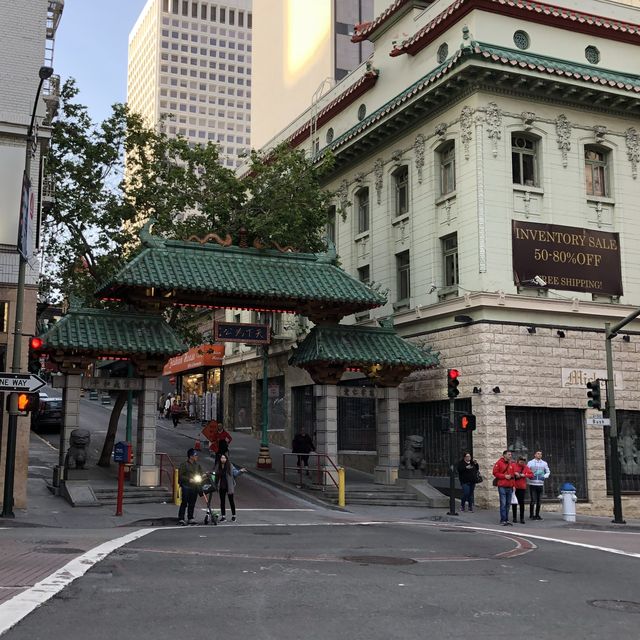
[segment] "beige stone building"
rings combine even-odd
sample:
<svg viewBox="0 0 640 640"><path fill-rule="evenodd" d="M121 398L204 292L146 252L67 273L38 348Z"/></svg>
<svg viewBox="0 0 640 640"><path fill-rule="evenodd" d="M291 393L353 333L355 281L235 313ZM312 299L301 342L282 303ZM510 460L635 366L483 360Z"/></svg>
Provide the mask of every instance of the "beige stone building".
<svg viewBox="0 0 640 640"><path fill-rule="evenodd" d="M19 262L17 247L22 184L27 150L27 136L40 79L39 71L42 66L52 67L55 36L64 5L63 0L28 0L20 3L0 0L0 59L4 62L0 80L0 371L10 371L12 361ZM52 194L46 175L44 160L50 134L51 120L57 107L59 79L53 75L44 83L35 108L34 141L29 152L31 156L29 176L33 197L33 216L28 233L29 259L26 265L22 334L26 336L34 333L36 317L36 299L39 270L38 250L39 244L39 228L42 208L51 202ZM15 507L24 507L26 502L29 432L29 419L18 418L14 483ZM0 391L0 419L2 426L0 473L0 498L4 490L7 427L9 415L5 410L5 402ZM28 339L24 337L21 348L22 371L26 371Z"/></svg>
<svg viewBox="0 0 640 640"><path fill-rule="evenodd" d="M457 452L471 447L486 478L504 448L530 457L540 447L552 470L544 495L554 505L561 485L568 481L576 485L581 513L611 513L612 504L606 427L590 425L585 382L606 376L604 322L617 322L640 306L639 233L637 213L640 113L640 79L635 62L640 52L640 11L629 4L595 0L562 0L560 8L529 0L394 1L376 20L359 28L353 38L374 43L372 59L351 73L320 101L314 131L308 112L293 121L278 138L303 147L315 130L321 152L332 151L337 165L326 186L336 192L335 209L329 212L328 229L346 271L390 290L386 306L350 320L367 324L392 315L397 331L408 340L427 343L440 353L441 368L412 375L400 386L400 441L414 433L424 437L426 474L436 486L448 483L447 436L441 433L441 416L447 412L446 369L460 370L458 409L477 415L477 431L459 436ZM624 514L640 515L640 322L629 323L613 343ZM338 448L341 461L371 469L377 456L372 406L345 405L338 409ZM271 436L286 442L299 421L315 419L304 373L286 367L284 356L272 362L274 393L280 400L282 435ZM232 426L240 407L255 415L260 369L249 347L237 347L226 360L227 419ZM489 504L498 500L489 480L477 488L477 498ZM283 334L305 330L286 317L280 319Z"/></svg>

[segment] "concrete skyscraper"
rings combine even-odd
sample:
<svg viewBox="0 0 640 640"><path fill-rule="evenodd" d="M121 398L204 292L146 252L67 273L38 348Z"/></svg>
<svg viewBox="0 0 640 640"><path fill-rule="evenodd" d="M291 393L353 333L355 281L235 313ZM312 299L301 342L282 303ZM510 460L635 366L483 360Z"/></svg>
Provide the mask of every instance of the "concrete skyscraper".
<svg viewBox="0 0 640 640"><path fill-rule="evenodd" d="M195 143L217 142L220 146L222 162L231 169L239 164L239 156L250 146L251 120L252 18L252 0L225 0L221 2L174 0L148 0L129 36L128 89L128 103L133 110L142 114L150 125L155 125L166 116L166 130L170 136L180 135Z"/></svg>

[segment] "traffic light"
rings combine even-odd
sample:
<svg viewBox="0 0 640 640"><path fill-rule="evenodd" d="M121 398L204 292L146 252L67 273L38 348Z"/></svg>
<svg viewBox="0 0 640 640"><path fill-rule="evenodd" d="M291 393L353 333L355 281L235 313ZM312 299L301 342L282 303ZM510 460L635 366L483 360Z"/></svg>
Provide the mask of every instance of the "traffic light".
<svg viewBox="0 0 640 640"><path fill-rule="evenodd" d="M476 429L476 416L473 414L461 414L457 416L457 427L458 431L464 432L473 431Z"/></svg>
<svg viewBox="0 0 640 640"><path fill-rule="evenodd" d="M600 380L596 378L596 380L587 383L586 386L588 390L587 395L588 399L588 407L594 409L601 410L602 406Z"/></svg>
<svg viewBox="0 0 640 640"><path fill-rule="evenodd" d="M447 372L447 381L448 389L447 387L448 398L452 399L456 398L459 394L458 385L459 387L459 371L456 369L449 369Z"/></svg>
<svg viewBox="0 0 640 640"><path fill-rule="evenodd" d="M28 371L35 374L40 373L41 365L40 359L41 355L41 349L43 345L42 339L36 336L32 336L29 342L28 365Z"/></svg>
<svg viewBox="0 0 640 640"><path fill-rule="evenodd" d="M38 408L39 400L39 395L36 393L10 393L7 395L6 410L22 416L27 416L30 412L35 410Z"/></svg>

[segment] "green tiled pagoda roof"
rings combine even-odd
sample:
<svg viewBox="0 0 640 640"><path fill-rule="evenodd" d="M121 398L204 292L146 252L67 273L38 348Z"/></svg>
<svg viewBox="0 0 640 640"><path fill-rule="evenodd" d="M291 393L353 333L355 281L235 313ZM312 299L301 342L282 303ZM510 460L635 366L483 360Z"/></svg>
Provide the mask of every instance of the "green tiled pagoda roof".
<svg viewBox="0 0 640 640"><path fill-rule="evenodd" d="M438 354L425 351L402 339L393 328L381 327L364 327L348 325L339 325L329 327L315 326L292 354L289 360L290 365L302 367L314 363L331 363L355 366L377 364L392 366L412 367L418 369L434 367L439 364Z"/></svg>
<svg viewBox="0 0 640 640"><path fill-rule="evenodd" d="M304 315L303 306L345 310L342 316L383 305L386 301L384 296L357 280L335 265L330 254L307 254L189 242L155 239L145 242L146 247L110 281L99 288L97 295L104 299L125 299L140 296L166 303L209 306L286 310L297 310Z"/></svg>
<svg viewBox="0 0 640 640"><path fill-rule="evenodd" d="M84 309L71 310L43 336L43 351L69 350L94 353L104 356L124 356L136 354L160 355L169 357L184 352L187 348L160 315L117 312L99 309Z"/></svg>

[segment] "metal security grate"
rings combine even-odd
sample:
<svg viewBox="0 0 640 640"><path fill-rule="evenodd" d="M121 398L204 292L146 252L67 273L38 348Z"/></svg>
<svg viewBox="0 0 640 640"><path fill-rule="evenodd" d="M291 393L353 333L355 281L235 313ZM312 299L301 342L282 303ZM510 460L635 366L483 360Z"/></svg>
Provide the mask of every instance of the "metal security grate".
<svg viewBox="0 0 640 640"><path fill-rule="evenodd" d="M620 458L621 480L621 492L627 494L640 493L640 411L617 410L616 414L618 430L618 450ZM605 427L604 435L605 439L607 490L608 494L612 494L610 471L610 449L609 428Z"/></svg>
<svg viewBox="0 0 640 640"><path fill-rule="evenodd" d="M338 397L338 451L376 451L376 414L375 399L356 397Z"/></svg>
<svg viewBox="0 0 640 640"><path fill-rule="evenodd" d="M542 450L543 458L549 465L552 476L545 482L543 498L556 500L562 484L568 482L576 486L578 499L587 499L587 491L583 415L583 411L576 409L557 409L526 407L506 407L507 435L508 448L514 456L523 455L529 460L533 458L535 451ZM502 452L496 452L497 459Z"/></svg>
<svg viewBox="0 0 640 640"><path fill-rule="evenodd" d="M424 439L424 454L427 465L425 475L447 477L449 473L449 436L441 432L441 415L448 415L449 407L449 401L439 401L435 402L415 403L401 403L399 407L400 433L400 446L402 451L404 442L409 435L421 435ZM468 433L455 433L455 439L456 460L461 459L464 451L472 451L472 435ZM455 410L462 412L471 412L471 399L460 399L455 402Z"/></svg>
<svg viewBox="0 0 640 640"><path fill-rule="evenodd" d="M315 403L313 393L313 385L306 385L304 386L292 387L292 417L293 421L292 426L292 430L293 434L299 433L303 425L307 433L315 439L316 423Z"/></svg>

